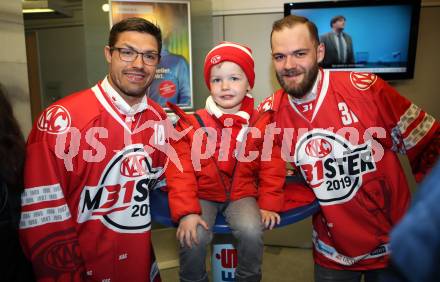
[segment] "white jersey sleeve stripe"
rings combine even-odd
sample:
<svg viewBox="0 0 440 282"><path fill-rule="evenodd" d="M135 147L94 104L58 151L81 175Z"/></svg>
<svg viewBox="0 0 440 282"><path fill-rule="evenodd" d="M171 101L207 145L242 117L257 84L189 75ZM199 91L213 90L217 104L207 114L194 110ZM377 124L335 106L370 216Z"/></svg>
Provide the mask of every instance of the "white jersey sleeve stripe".
<svg viewBox="0 0 440 282"><path fill-rule="evenodd" d="M412 148L416 145L417 145L419 141L423 139L426 134L427 134L434 124L435 123L435 119L430 115L429 114L425 114L425 116L420 124L410 132L410 134L403 140L406 150L408 150Z"/></svg>
<svg viewBox="0 0 440 282"><path fill-rule="evenodd" d="M53 184L55 185L42 186L31 188L25 189L21 197L23 207L37 203L40 203L50 201L58 200L64 198L64 196L60 184Z"/></svg>
<svg viewBox="0 0 440 282"><path fill-rule="evenodd" d="M398 128L402 135L405 135L405 133L410 125L417 119L421 112L421 110L417 105L413 104L411 104L411 105L407 110L400 118L400 119L397 124Z"/></svg>
<svg viewBox="0 0 440 282"><path fill-rule="evenodd" d="M20 229L25 229L40 226L45 224L57 222L61 222L70 219L71 215L67 204L66 204L55 207L36 210L31 211L27 212L22 212L20 222Z"/></svg>

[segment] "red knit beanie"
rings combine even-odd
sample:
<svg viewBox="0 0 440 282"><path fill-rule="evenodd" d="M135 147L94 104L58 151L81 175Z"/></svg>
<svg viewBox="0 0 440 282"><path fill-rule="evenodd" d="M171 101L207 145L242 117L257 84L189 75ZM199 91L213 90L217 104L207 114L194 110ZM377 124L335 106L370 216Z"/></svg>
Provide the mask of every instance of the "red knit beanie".
<svg viewBox="0 0 440 282"><path fill-rule="evenodd" d="M211 68L216 65L224 61L228 61L233 62L239 65L245 74L248 80L250 87L253 88L255 79L254 65L254 61L252 55L252 50L246 46L237 43L224 41L226 42L222 42L213 48L206 56L204 66L204 76L206 85L210 90L210 80Z"/></svg>

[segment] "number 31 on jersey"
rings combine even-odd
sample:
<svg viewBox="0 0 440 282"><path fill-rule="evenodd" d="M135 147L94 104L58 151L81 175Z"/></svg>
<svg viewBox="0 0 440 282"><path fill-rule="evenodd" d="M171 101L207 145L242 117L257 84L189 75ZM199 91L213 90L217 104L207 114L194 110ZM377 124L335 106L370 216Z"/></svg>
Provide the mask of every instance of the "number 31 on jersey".
<svg viewBox="0 0 440 282"><path fill-rule="evenodd" d="M338 104L338 108L341 114L341 120L344 126L345 125L349 125L353 123L355 123L359 121L356 115L350 110L349 109L345 102L341 102L339 103Z"/></svg>

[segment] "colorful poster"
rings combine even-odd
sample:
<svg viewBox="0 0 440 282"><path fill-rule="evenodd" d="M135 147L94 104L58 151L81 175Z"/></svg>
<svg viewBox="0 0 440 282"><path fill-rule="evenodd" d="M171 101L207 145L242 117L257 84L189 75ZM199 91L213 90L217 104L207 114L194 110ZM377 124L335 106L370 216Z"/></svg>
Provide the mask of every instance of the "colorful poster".
<svg viewBox="0 0 440 282"><path fill-rule="evenodd" d="M148 96L162 106L166 108L166 102L169 101L185 109L193 109L191 53L190 14L190 5L189 1L152 1L134 0L128 1L120 0L118 1L110 1L111 9L111 25L129 17L142 17L158 25L161 29L163 42L160 62L157 67L155 79L149 89Z"/></svg>

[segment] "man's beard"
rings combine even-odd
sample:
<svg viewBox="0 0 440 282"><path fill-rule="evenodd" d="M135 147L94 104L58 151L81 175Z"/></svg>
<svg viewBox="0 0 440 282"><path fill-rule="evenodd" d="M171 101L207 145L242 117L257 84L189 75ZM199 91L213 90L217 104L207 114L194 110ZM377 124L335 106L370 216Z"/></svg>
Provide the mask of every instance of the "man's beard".
<svg viewBox="0 0 440 282"><path fill-rule="evenodd" d="M316 63L312 68L306 71L302 70L296 69L283 70L282 72L276 72L276 76L279 83L285 91L290 95L296 98L301 98L311 91L316 79L319 72L319 68ZM302 73L303 71L304 73L303 80L298 84L296 84L290 87L284 80L283 77L285 75L294 75Z"/></svg>

